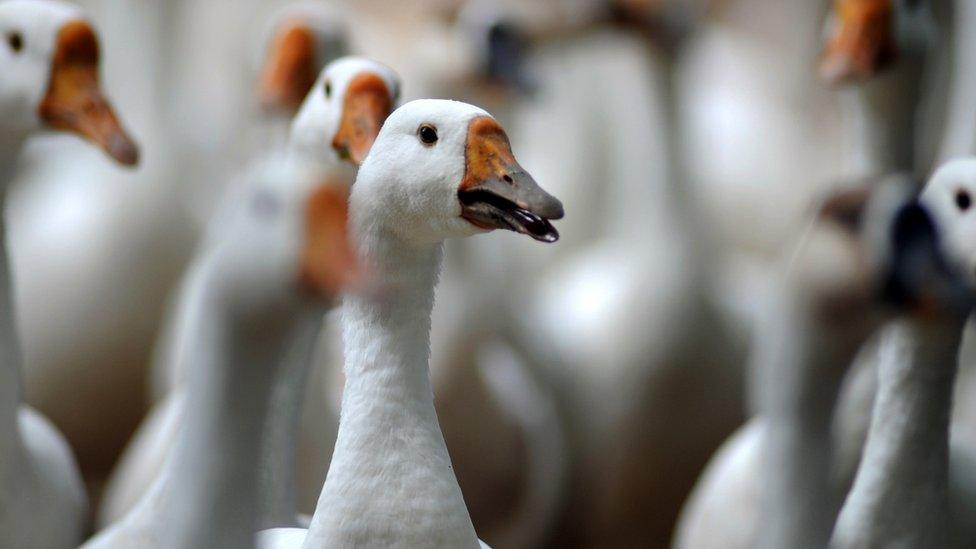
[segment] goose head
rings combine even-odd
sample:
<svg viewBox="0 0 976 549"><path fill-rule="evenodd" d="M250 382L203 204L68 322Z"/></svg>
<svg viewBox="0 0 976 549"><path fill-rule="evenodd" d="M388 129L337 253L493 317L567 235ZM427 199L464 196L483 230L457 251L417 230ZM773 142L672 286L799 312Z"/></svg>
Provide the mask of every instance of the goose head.
<svg viewBox="0 0 976 549"><path fill-rule="evenodd" d="M873 187L859 187L835 193L822 204L801 248L794 261L795 288L800 288L821 323L860 341L893 314L926 315L951 311L959 305L968 306L969 294L957 270L948 259L935 219L929 208L914 196L914 186L907 176L893 176Z"/></svg>
<svg viewBox="0 0 976 549"><path fill-rule="evenodd" d="M0 117L3 129L17 135L25 135L45 128L74 133L93 142L121 164L134 166L138 159L137 147L121 126L111 106L102 94L99 83L99 48L96 35L91 25L77 8L63 3L46 0L11 0L0 3L0 84Z"/></svg>
<svg viewBox="0 0 976 549"><path fill-rule="evenodd" d="M214 244L211 258L230 302L245 316L258 317L278 311L286 311L300 303L329 304L343 287L356 283L360 272L346 230L348 185L330 178L316 164L301 160L293 155L283 155L266 160L251 173L244 185L244 198L226 220L225 230Z"/></svg>
<svg viewBox="0 0 976 549"><path fill-rule="evenodd" d="M397 235L408 242L435 243L451 237L460 237L497 229L514 231L544 242L556 242L559 234L549 221L563 217L563 207L559 200L545 192L516 161L504 130L494 118L482 109L456 101L426 99L413 101L402 106L389 116L360 170L350 198L354 225L362 226L366 223Z"/></svg>
<svg viewBox="0 0 976 549"><path fill-rule="evenodd" d="M384 122L397 102L400 88L399 78L393 70L377 62L359 57L343 57L328 64L322 71L303 103L292 124L291 139L295 148L313 158L326 159L333 165L343 160L359 166L369 151Z"/></svg>
<svg viewBox="0 0 976 549"><path fill-rule="evenodd" d="M820 64L820 74L826 80L833 83L867 79L894 61L896 51L894 34L895 14L894 0L835 0L827 25L827 40Z"/></svg>
<svg viewBox="0 0 976 549"><path fill-rule="evenodd" d="M270 31L264 41L265 46L258 84L258 98L263 109L268 112L293 116L312 87L321 68L330 62L345 55L348 50L347 29L342 17L333 9L329 9L317 3L298 3L279 11L271 18Z"/></svg>
<svg viewBox="0 0 976 549"><path fill-rule="evenodd" d="M920 200L933 214L942 233L946 252L971 281L976 282L976 158L961 158L944 163L932 176L921 193Z"/></svg>

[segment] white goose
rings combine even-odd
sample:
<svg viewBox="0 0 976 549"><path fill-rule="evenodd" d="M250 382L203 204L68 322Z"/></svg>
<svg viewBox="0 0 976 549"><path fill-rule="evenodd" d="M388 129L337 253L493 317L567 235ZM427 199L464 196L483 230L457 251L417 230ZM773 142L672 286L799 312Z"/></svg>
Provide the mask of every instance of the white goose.
<svg viewBox="0 0 976 549"><path fill-rule="evenodd" d="M932 210L938 223L916 214L911 233L895 234L907 249L905 259L915 264L905 277L893 280L888 286L900 291L913 281L939 281L934 290L913 299L912 305L924 313L917 318L910 318L887 333L879 360L878 389L863 458L834 530L831 547L972 547L974 539L965 537L973 518L972 496L973 462L972 447L952 444L950 461L950 415L963 326L973 306L971 253L957 254L969 228L961 226L958 211L965 206L959 187L965 163L950 163L935 174L919 201ZM968 288L950 278L954 270L969 279ZM953 262L938 256L947 251ZM941 260L932 266L930 258Z"/></svg>
<svg viewBox="0 0 976 549"><path fill-rule="evenodd" d="M205 270L212 242L221 240L227 210L233 213L241 199L232 187L222 208L215 216L178 296L159 366L172 381L173 389L154 409L129 446L107 488L104 503L99 514L99 524L106 525L119 520L147 491L162 468L165 458L175 439L183 413L184 377L194 368L202 349L189 343L196 341L199 324L206 315L204 308L206 283ZM349 186L355 174L354 166L362 160L394 103L400 86L398 77L389 68L368 59L347 57L333 61L322 71L294 121L288 148L308 160L320 164L324 172L337 182ZM318 416L312 425L299 426L314 347L322 324L321 317L297 325L291 352L276 381L270 413L262 472L266 479L260 524L270 526L296 525L296 453L301 435L319 440L325 451L312 457L311 471L301 476L303 481L320 485L327 467L337 421L321 417L331 412L326 394L311 393Z"/></svg>
<svg viewBox="0 0 976 549"><path fill-rule="evenodd" d="M516 231L550 243L559 237L547 220L563 217L562 204L542 190L515 161L502 128L484 111L466 104L440 100L417 100L400 107L386 122L359 173L350 198L350 230L378 290L368 295L347 295L342 308L346 378L338 438L329 473L309 529L275 529L261 533L262 547L405 546L478 547L479 543L459 489L436 416L428 367L431 313L445 238L468 236L496 228Z"/></svg>
<svg viewBox="0 0 976 549"><path fill-rule="evenodd" d="M88 138L123 164L132 165L137 161L137 149L121 127L99 88L99 53L96 35L83 13L73 6L42 0L13 0L0 4L0 65L4 76L0 85L0 170L4 198L22 146L31 135L46 128L72 132ZM63 548L76 546L87 527L87 501L74 458L59 432L41 416L22 404L21 357L12 302L12 291L5 230L0 229L0 374L0 422L3 442L0 448L0 491L0 545L12 547Z"/></svg>
<svg viewBox="0 0 976 549"><path fill-rule="evenodd" d="M885 187L871 192L863 189L838 193L825 203L777 282L775 299L770 299L757 335L755 358L758 378L762 380L761 415L735 433L712 459L685 505L676 529L674 548L689 549L720 546L731 548L796 546L801 547L823 547L826 543L840 502L831 488L831 421L841 379L864 341L883 323L884 303L878 300L888 273L900 267L885 256L891 244L888 230L905 193Z"/></svg>
<svg viewBox="0 0 976 549"><path fill-rule="evenodd" d="M324 182L319 167L292 156L270 159L250 172L235 208L226 213L224 230L212 240L199 265L203 286L200 322L189 347L195 350L187 384L185 419L172 454L150 490L125 517L88 542L85 547L245 547L252 542L258 519L262 436L275 374L287 353L297 325L320 318L341 286L354 278L358 270L345 232L346 188L340 183Z"/></svg>

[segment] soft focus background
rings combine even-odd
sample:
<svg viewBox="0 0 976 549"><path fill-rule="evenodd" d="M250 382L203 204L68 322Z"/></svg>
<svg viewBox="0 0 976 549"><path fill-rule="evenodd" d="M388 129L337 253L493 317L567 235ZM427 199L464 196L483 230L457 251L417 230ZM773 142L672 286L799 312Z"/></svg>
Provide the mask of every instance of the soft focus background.
<svg viewBox="0 0 976 549"><path fill-rule="evenodd" d="M856 179L904 168L926 176L940 158L971 152L976 116L964 79L950 16L936 2L895 68L866 84L836 88L820 80L817 72L829 2L801 0L505 0L466 2L459 0L321 0L343 20L352 52L384 61L403 77L403 98L453 97L483 106L503 122L522 165L566 206L559 244L547 247L507 233L450 244L434 318L432 370L439 414L460 483L480 537L496 547L666 547L682 504L711 454L749 415L746 372L754 321L764 299L768 275L824 193ZM92 495L97 498L131 435L160 394L150 368L169 302L204 224L227 183L262 146L255 86L267 19L285 0L80 0L101 32L105 86L143 149L143 164L133 172L114 167L100 152L72 137L45 137L32 141L8 207L28 401L61 428L77 455ZM335 404L339 372L333 334L324 339L317 381L311 389ZM311 513L324 471L304 470L303 510ZM504 64L492 65L491 40L505 40ZM308 440L305 455L330 451Z"/></svg>

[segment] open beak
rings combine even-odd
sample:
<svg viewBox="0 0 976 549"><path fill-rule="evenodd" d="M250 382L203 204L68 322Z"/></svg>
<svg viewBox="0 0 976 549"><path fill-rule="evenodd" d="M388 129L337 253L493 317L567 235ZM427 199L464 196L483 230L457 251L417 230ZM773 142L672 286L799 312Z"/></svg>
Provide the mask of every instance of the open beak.
<svg viewBox="0 0 976 549"><path fill-rule="evenodd" d="M262 70L258 86L258 95L261 106L268 111L296 112L314 84L316 77L316 65L315 40L312 32L307 25L300 22L286 22L277 30Z"/></svg>
<svg viewBox="0 0 976 549"><path fill-rule="evenodd" d="M301 257L301 286L316 295L325 298L334 298L342 289L357 286L363 279L363 271L350 242L348 231L348 195L341 186L326 182L318 187L311 193L305 213L304 242Z"/></svg>
<svg viewBox="0 0 976 549"><path fill-rule="evenodd" d="M47 126L77 134L95 143L121 164L131 166L137 164L139 155L137 146L122 128L111 106L101 93L98 74L99 52L97 40L89 24L83 21L71 21L60 30L54 55L48 89L38 108L39 116Z"/></svg>
<svg viewBox="0 0 976 549"><path fill-rule="evenodd" d="M389 115L392 109L391 93L383 79L374 73L363 72L352 79L346 89L339 128L332 142L333 147L343 159L350 160L358 166L364 160L377 136L383 123Z"/></svg>
<svg viewBox="0 0 976 549"><path fill-rule="evenodd" d="M976 304L972 290L968 287L960 273L949 262L943 252L936 226L927 210L914 200L900 209L892 226L893 256L883 289L885 300L896 307L922 317L933 318L948 312L966 315Z"/></svg>
<svg viewBox="0 0 976 549"><path fill-rule="evenodd" d="M470 122L467 136L465 173L458 191L458 197L462 207L462 217L482 229L505 229L528 235L537 240L549 243L557 241L559 234L549 221L562 218L564 214L563 206L559 200L545 192L517 162L513 156L507 136L497 121L489 117L478 117Z"/></svg>
<svg viewBox="0 0 976 549"><path fill-rule="evenodd" d="M892 0L835 0L833 16L838 19L822 55L819 71L822 78L832 83L836 83L868 78L891 63L895 57L895 48L893 36L894 14Z"/></svg>

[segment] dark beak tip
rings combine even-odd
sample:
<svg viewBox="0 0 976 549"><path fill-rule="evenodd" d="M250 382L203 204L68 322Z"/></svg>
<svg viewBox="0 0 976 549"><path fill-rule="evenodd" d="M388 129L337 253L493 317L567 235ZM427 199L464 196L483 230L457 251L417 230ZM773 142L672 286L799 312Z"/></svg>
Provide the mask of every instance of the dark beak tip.
<svg viewBox="0 0 976 549"><path fill-rule="evenodd" d="M125 166L136 166L139 162L140 155L138 146L127 136L121 133L118 133L112 137L108 150L109 154L121 164Z"/></svg>

